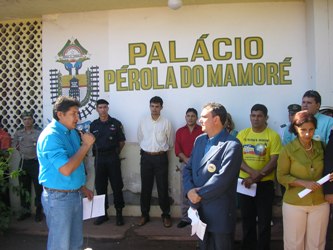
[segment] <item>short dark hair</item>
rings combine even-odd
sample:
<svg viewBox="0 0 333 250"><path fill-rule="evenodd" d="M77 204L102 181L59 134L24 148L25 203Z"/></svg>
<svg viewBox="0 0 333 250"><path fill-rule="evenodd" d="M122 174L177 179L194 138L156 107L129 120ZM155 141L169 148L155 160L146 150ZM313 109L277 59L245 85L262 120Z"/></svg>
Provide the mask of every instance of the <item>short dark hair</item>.
<svg viewBox="0 0 333 250"><path fill-rule="evenodd" d="M66 113L72 106L80 107L80 102L74 98L66 96L59 96L56 100L53 107L53 118L58 121L59 121L59 119L57 115L57 112L61 112Z"/></svg>
<svg viewBox="0 0 333 250"><path fill-rule="evenodd" d="M262 111L265 117L267 117L268 113L267 107L265 105L261 104L255 104L251 109L251 113L254 111Z"/></svg>
<svg viewBox="0 0 333 250"><path fill-rule="evenodd" d="M322 104L321 103L321 96L317 91L313 90L309 90L305 92L303 96L303 98L306 97L314 98L316 103Z"/></svg>
<svg viewBox="0 0 333 250"><path fill-rule="evenodd" d="M304 123L308 123L309 122L313 124L316 129L317 127L317 120L313 115L308 112L308 110L302 110L304 111L297 112L294 117L293 121L290 126L289 129L289 131L297 136L297 132L295 128L295 126L299 127L303 125Z"/></svg>
<svg viewBox="0 0 333 250"><path fill-rule="evenodd" d="M186 112L186 114L190 112L194 113L197 117L198 115L198 113L196 109L194 108L188 108Z"/></svg>
<svg viewBox="0 0 333 250"><path fill-rule="evenodd" d="M100 99L96 101L96 107L99 105L104 104L109 105L109 101L108 103L105 99Z"/></svg>
<svg viewBox="0 0 333 250"><path fill-rule="evenodd" d="M224 106L221 104L213 102L209 103L208 103L202 108L210 108L213 117L218 116L219 116L220 120L223 126L225 124L227 117L227 112Z"/></svg>
<svg viewBox="0 0 333 250"><path fill-rule="evenodd" d="M153 103L158 103L162 106L161 107L163 106L163 102L162 98L158 96L155 96L150 99L150 104Z"/></svg>

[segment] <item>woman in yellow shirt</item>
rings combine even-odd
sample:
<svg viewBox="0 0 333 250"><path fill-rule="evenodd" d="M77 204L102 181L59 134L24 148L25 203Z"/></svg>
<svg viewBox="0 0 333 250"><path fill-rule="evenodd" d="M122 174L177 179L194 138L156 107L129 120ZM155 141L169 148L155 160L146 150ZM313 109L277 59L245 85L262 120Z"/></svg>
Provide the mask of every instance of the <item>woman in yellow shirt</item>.
<svg viewBox="0 0 333 250"><path fill-rule="evenodd" d="M283 148L278 158L277 177L279 183L286 187L286 191L283 197L283 207L282 207L284 231L284 250L311 250L316 249L320 250L325 248L325 239L328 221L329 211L329 205L325 200L322 188L317 182L322 176L324 164L323 160L324 156L324 152L321 142L312 139L317 123L317 119L306 111L301 111L296 114L289 130L294 133L297 137ZM301 199L297 194L306 188L310 189L313 191Z"/></svg>

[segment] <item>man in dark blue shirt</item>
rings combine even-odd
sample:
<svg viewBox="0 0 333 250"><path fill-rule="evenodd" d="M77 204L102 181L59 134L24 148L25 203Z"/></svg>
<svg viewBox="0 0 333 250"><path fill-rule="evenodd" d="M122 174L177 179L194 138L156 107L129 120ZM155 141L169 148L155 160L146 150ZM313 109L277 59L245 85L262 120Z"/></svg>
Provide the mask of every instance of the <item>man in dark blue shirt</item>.
<svg viewBox="0 0 333 250"><path fill-rule="evenodd" d="M104 194L106 195L105 204L105 215L97 218L94 223L95 225L99 225L108 220L107 210L109 206L107 194L108 181L109 179L112 188L114 199L114 204L116 211L116 225L120 226L124 224L122 213L122 210L124 206L124 202L122 190L124 185L123 184L121 169L121 164L119 155L125 144L125 137L121 122L114 118L110 117L108 113L109 109L109 103L103 99L99 99L96 103L96 109L99 115L99 118L93 121L90 126L90 132L94 134L96 141L93 147L93 154L95 157L95 181L96 191L98 195Z"/></svg>

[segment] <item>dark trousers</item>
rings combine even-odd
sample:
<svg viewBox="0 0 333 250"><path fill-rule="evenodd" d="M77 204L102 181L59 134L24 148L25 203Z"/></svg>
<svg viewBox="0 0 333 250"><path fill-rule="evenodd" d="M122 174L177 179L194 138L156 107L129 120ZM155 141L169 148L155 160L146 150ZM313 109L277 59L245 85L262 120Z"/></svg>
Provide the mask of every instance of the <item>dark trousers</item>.
<svg viewBox="0 0 333 250"><path fill-rule="evenodd" d="M245 195L239 194L239 199L241 211L242 219L243 238L242 243L242 249L251 250L270 250L271 227L272 213L272 208L274 197L274 185L273 181L265 181L257 183L257 187L256 196L252 197ZM257 217L258 221L255 221ZM258 227L258 233L257 230L257 225Z"/></svg>
<svg viewBox="0 0 333 250"><path fill-rule="evenodd" d="M35 206L40 209L42 207L41 202L41 196L43 189L42 185L40 185L38 181L39 169L39 164L37 159L33 159L29 160L21 160L20 165L22 164L22 169L24 172L19 176L20 190L20 200L22 208L27 212L31 211L30 210L31 202L30 204L31 194L31 183L32 181L34 186L35 192Z"/></svg>
<svg viewBox="0 0 333 250"><path fill-rule="evenodd" d="M149 155L141 151L141 195L140 200L142 216L148 217L149 215L152 192L155 177L158 194L159 205L162 211L162 216L168 216L170 213L170 204L168 192L168 158L166 153L159 155Z"/></svg>
<svg viewBox="0 0 333 250"><path fill-rule="evenodd" d="M332 250L333 248L332 244L333 236L332 238L333 226L333 204L330 204L330 208L329 221L327 229L326 237L326 241L325 250Z"/></svg>
<svg viewBox="0 0 333 250"><path fill-rule="evenodd" d="M6 169L3 174L4 174L3 176L5 177L2 184L1 182L0 185L0 201L4 203L5 206L10 207L10 200L9 185L10 185L8 176L9 174L9 173L8 169Z"/></svg>
<svg viewBox="0 0 333 250"><path fill-rule="evenodd" d="M114 200L114 207L117 209L122 209L125 205L123 197L123 193L122 190L124 186L123 183L121 171L121 163L118 154L114 153L113 154L103 155L98 155L95 159L95 185L96 191L98 195L104 194L106 195L105 202L105 210L107 210L109 206L107 193L108 181L110 181L111 188L113 192Z"/></svg>
<svg viewBox="0 0 333 250"><path fill-rule="evenodd" d="M216 233L212 232L208 232L206 231L203 241L199 241L200 250L231 250L235 247L233 247L234 243L234 234Z"/></svg>

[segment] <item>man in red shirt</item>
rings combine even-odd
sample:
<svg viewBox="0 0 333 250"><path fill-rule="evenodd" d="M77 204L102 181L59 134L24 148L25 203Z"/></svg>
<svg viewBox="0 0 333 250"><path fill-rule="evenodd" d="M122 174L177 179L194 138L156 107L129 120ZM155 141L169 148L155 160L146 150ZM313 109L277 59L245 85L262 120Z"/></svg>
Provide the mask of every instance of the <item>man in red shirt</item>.
<svg viewBox="0 0 333 250"><path fill-rule="evenodd" d="M197 110L193 108L189 108L186 112L185 121L186 119L186 125L178 129L176 133L175 149L175 153L181 163L181 182L183 182L182 175L182 171L185 165L188 163L196 137L203 133L201 126L197 124L198 116ZM183 185L181 184L181 200L182 202L181 207L182 217L181 221L177 225L178 228L182 228L190 224L191 220L188 218L187 211L189 207L187 200L183 191Z"/></svg>
<svg viewBox="0 0 333 250"><path fill-rule="evenodd" d="M9 148L10 148L11 144L11 136L2 128L2 124L1 123L2 117L0 117L0 149L1 151L6 150Z"/></svg>
<svg viewBox="0 0 333 250"><path fill-rule="evenodd" d="M0 116L0 156L3 157L7 157L8 152L7 151L8 147L9 149L11 145L11 137L2 127L2 116ZM7 187L0 186L0 190L4 189L4 190L0 192L0 197L1 201L3 201L6 206L9 207L10 205L9 189L7 185ZM9 179L7 178L5 178L5 183L3 184L8 185L9 183ZM8 170L5 170L5 174L8 174Z"/></svg>

